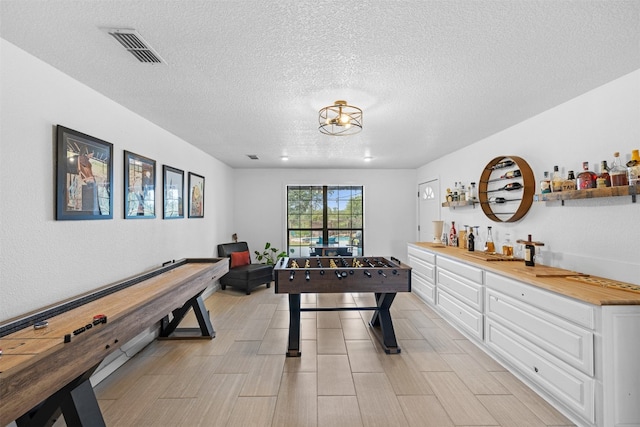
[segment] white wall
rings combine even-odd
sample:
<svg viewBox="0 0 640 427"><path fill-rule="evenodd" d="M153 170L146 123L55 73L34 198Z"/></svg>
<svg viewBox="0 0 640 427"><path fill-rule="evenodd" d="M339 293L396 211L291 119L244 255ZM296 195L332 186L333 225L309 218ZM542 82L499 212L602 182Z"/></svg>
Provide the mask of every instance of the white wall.
<svg viewBox="0 0 640 427"><path fill-rule="evenodd" d="M587 161L597 173L601 160L613 161L613 151L619 151L626 161L630 158L630 150L640 148L640 69L463 149L424 165L418 171L418 183L434 178L440 178L441 194L456 181L477 182L484 166L494 157L514 155L524 158L535 172L536 180L540 180L544 171L552 171L554 165L559 165L565 178L568 170L580 171L582 162ZM619 280L640 284L640 259L637 252L640 242L640 200L633 205L630 197L567 201L563 207L560 202L535 203L527 215L516 224L495 223L486 218L480 208L442 208L441 215L448 229L452 220L458 225L482 225L481 239L486 235L486 226L493 225L494 239L500 241L506 232L510 232L513 240L532 234L534 240L544 242L543 263Z"/></svg>
<svg viewBox="0 0 640 427"><path fill-rule="evenodd" d="M189 257L215 257L215 245L230 238L233 222L232 169L187 143L44 63L4 40L0 40L0 248L0 322L158 266L164 261ZM55 127L58 123L114 144L114 216L113 220L55 221ZM156 203L156 219L123 220L123 149L157 160L156 188L162 185L162 164L185 170L185 184L189 170L205 177L205 218L163 220L160 193Z"/></svg>
<svg viewBox="0 0 640 427"><path fill-rule="evenodd" d="M415 183L415 170L371 170L365 169L349 170L309 169L235 169L234 175L236 199L234 207L236 231L239 239L248 241L252 254L254 250L261 250L266 242L270 242L278 248L286 250L286 185L364 185L364 201L365 229L364 234L365 254L373 256L394 256L406 262L406 243L414 239L416 219L414 205L417 194Z"/></svg>

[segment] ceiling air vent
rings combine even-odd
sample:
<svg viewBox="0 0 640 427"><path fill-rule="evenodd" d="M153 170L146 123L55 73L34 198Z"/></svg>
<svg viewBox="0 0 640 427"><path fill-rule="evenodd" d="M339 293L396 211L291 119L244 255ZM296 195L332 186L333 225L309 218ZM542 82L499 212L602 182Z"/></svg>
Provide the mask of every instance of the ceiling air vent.
<svg viewBox="0 0 640 427"><path fill-rule="evenodd" d="M253 160L258 160L258 156L254 154L248 154L247 157Z"/></svg>
<svg viewBox="0 0 640 427"><path fill-rule="evenodd" d="M147 43L135 29L117 29L109 28L104 30L114 37L118 42L141 62L146 63L166 63L158 53L152 48Z"/></svg>

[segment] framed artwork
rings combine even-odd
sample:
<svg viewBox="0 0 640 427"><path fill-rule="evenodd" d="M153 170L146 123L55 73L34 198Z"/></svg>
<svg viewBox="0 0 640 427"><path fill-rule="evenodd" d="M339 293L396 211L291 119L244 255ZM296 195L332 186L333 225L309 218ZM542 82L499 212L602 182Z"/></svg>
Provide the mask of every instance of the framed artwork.
<svg viewBox="0 0 640 427"><path fill-rule="evenodd" d="M188 181L189 195L189 218L204 218L204 183L205 179L204 177L190 172Z"/></svg>
<svg viewBox="0 0 640 427"><path fill-rule="evenodd" d="M156 161L133 153L128 151L124 151L124 215L125 219L140 218L155 218L155 199Z"/></svg>
<svg viewBox="0 0 640 427"><path fill-rule="evenodd" d="M113 165L112 161L113 149L112 144L77 131L58 125L57 130L56 197L56 220L80 220L113 219Z"/></svg>
<svg viewBox="0 0 640 427"><path fill-rule="evenodd" d="M167 219L184 218L184 202L183 198L184 184L184 171L165 165L163 165L164 187L164 207L163 218Z"/></svg>

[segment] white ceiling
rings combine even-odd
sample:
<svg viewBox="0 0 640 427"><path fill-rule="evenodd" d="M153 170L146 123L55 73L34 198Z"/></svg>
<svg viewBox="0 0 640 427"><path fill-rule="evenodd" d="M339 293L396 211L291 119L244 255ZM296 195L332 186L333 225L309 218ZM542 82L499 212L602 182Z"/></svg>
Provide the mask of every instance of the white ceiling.
<svg viewBox="0 0 640 427"><path fill-rule="evenodd" d="M552 0L329 1L317 0L254 1L46 0L0 0L0 34L3 38L235 168L263 167L326 168L414 168L544 111L614 79L640 68L640 1ZM355 136L333 137L318 133L318 109L342 98L364 110L364 130ZM166 65L141 64L101 28L134 28L167 61ZM259 160L248 160L247 154L258 154ZM372 156L372 162L363 163L364 156Z"/></svg>

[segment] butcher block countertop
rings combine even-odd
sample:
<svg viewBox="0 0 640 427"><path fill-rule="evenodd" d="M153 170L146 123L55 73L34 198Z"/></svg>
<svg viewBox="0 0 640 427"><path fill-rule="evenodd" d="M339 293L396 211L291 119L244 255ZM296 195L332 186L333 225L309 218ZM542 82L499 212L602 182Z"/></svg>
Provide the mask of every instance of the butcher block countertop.
<svg viewBox="0 0 640 427"><path fill-rule="evenodd" d="M425 242L416 242L411 244L448 257L454 258L464 263L477 266L485 270L505 276L579 300L596 305L640 305L640 286L629 283L625 283L559 268L540 265L529 267L525 266L523 261L501 261L480 251L470 252L464 249ZM616 286L634 290L617 289Z"/></svg>

